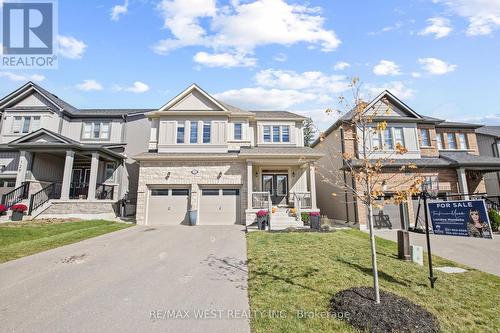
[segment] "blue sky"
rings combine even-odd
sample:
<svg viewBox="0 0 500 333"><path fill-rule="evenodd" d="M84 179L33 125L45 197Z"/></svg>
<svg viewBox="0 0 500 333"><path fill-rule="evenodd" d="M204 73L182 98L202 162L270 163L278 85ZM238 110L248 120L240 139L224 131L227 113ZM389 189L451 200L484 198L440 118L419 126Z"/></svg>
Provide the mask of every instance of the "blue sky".
<svg viewBox="0 0 500 333"><path fill-rule="evenodd" d="M348 95L347 83L352 76L361 77L365 94L373 96L386 87L420 113L450 120L500 124L500 108L496 100L500 94L500 0L413 0L399 1L325 0L321 1L263 0L231 1L197 0L150 1L144 0L76 1L60 0L59 5L59 33L60 53L58 70L0 70L0 94L5 95L30 78L77 107L123 107L152 108L159 107L194 82L219 98L237 106L250 109L288 109L312 117L321 129L333 121L323 110L333 106L338 95Z"/></svg>

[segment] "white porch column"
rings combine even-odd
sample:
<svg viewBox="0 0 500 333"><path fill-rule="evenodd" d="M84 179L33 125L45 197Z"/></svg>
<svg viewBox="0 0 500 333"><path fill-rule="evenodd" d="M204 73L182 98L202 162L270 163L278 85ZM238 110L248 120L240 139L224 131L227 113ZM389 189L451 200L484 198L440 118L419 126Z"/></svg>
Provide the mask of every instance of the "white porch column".
<svg viewBox="0 0 500 333"><path fill-rule="evenodd" d="M72 178L73 163L74 157L74 151L68 150L66 154L64 169L62 184L61 193L61 199L66 200L70 199L69 198L70 189Z"/></svg>
<svg viewBox="0 0 500 333"><path fill-rule="evenodd" d="M19 161L17 177L16 178L16 182L15 186L16 188L22 185L22 183L26 180L26 176L28 164L28 161L27 156L28 152L24 151L20 151Z"/></svg>
<svg viewBox="0 0 500 333"><path fill-rule="evenodd" d="M159 119L157 118L153 118L151 121L150 138L148 148L150 150L157 150L158 148L158 137Z"/></svg>
<svg viewBox="0 0 500 333"><path fill-rule="evenodd" d="M252 206L252 202L253 182L253 164L251 161L247 161L247 208L249 209L253 208Z"/></svg>
<svg viewBox="0 0 500 333"><path fill-rule="evenodd" d="M458 180L459 188L460 193L468 194L469 190L468 189L466 174L465 169L463 168L458 168L457 171ZM469 200L469 196L468 195L464 195L464 199L467 200Z"/></svg>
<svg viewBox="0 0 500 333"><path fill-rule="evenodd" d="M97 178L98 172L99 158L99 154L97 153L92 153L91 164L89 179L88 191L87 200L96 200L96 192Z"/></svg>
<svg viewBox="0 0 500 333"><path fill-rule="evenodd" d="M316 209L317 208L316 195L315 173L315 167L313 163L309 163L309 169L310 185L311 199L311 203L312 209Z"/></svg>

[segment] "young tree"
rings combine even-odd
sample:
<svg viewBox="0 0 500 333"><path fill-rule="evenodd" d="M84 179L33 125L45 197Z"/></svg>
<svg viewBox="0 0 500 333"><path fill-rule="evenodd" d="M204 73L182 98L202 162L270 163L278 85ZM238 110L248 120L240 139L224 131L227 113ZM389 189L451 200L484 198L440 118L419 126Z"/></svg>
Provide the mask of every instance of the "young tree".
<svg viewBox="0 0 500 333"><path fill-rule="evenodd" d="M399 204L408 200L411 196L419 193L422 179L416 172L416 165L410 163L397 166L394 166L397 155L403 155L408 151L401 142L392 143L392 147L388 150L383 147L380 139L387 129L387 123L376 118L391 114L391 107L389 101L382 101L387 108L366 108L370 105L361 97L360 88L360 82L358 78L353 78L350 84L352 95L352 101L347 101L342 95L338 100L339 108L333 110L328 108L327 113L337 113L342 117L344 133L349 132L351 137L341 139L346 140L352 140L354 144L354 151L345 151L336 156L329 151L327 158L338 159L342 161L342 168L348 175L350 179L346 178L344 173L337 168L319 172L323 181L332 184L342 192L348 193L360 203L366 207L371 249L371 259L373 275L374 296L376 303L380 303L377 261L374 228L373 208L383 205L379 199L388 193L392 194L392 203ZM370 148L369 141L376 135L380 144L376 147ZM320 145L324 144L325 136L320 133ZM393 172L386 172L386 168L398 169Z"/></svg>
<svg viewBox="0 0 500 333"><path fill-rule="evenodd" d="M310 146L316 133L316 128L315 130L314 124L311 118L307 118L304 122L303 126L304 138L304 145L306 146Z"/></svg>

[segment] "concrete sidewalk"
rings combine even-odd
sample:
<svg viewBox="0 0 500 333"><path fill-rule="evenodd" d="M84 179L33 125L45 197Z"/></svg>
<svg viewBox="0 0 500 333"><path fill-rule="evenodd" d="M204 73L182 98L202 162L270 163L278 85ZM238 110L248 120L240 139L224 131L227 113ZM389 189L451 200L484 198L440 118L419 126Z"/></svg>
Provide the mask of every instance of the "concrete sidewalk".
<svg viewBox="0 0 500 333"><path fill-rule="evenodd" d="M432 253L445 258L471 267L479 270L500 276L500 236L498 233L493 235L493 239L484 239L449 236L442 236L430 235ZM425 234L410 232L410 245L422 246L426 252L427 248ZM375 231L376 236L397 242L397 231L393 230L384 231Z"/></svg>
<svg viewBox="0 0 500 333"><path fill-rule="evenodd" d="M0 265L0 331L5 332L229 332L250 332L249 321L241 315L243 311L248 311L246 251L246 240L244 228L240 226L155 227L151 228L137 226L5 263Z"/></svg>

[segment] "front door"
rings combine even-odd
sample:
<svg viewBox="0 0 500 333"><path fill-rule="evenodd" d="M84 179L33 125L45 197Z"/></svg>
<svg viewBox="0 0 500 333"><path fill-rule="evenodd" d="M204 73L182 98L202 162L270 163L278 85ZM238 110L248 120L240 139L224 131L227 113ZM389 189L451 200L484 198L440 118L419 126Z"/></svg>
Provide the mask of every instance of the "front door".
<svg viewBox="0 0 500 333"><path fill-rule="evenodd" d="M271 195L271 200L273 205L281 205L288 204L288 175L284 174L263 174L262 177L262 187L264 192L269 192Z"/></svg>

